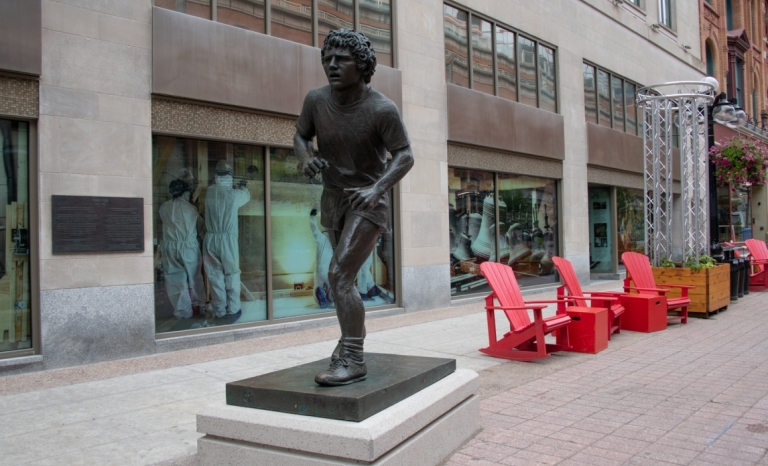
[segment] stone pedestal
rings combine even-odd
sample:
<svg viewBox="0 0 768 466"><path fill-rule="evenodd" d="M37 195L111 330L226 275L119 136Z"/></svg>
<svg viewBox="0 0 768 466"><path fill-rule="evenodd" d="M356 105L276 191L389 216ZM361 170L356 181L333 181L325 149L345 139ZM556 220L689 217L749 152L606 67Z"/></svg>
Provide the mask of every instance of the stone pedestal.
<svg viewBox="0 0 768 466"><path fill-rule="evenodd" d="M475 394L479 385L478 374L469 370L458 370L407 398L359 422L354 422L226 405L224 401L196 415L198 432L207 434L198 441L199 465L259 465L282 466L349 465L426 466L437 465L479 430L479 399Z"/></svg>

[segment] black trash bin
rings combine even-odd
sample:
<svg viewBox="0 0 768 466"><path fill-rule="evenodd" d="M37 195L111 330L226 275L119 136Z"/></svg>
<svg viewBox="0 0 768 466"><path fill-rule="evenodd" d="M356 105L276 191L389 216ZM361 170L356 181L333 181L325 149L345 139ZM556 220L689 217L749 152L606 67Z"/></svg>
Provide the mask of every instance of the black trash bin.
<svg viewBox="0 0 768 466"><path fill-rule="evenodd" d="M734 255L734 247L723 247L717 249L723 253L721 254L713 255L718 262L730 264L730 291L731 301L736 301L739 296L739 290L741 286L739 264ZM713 246L713 253L715 249Z"/></svg>
<svg viewBox="0 0 768 466"><path fill-rule="evenodd" d="M738 263L738 270L739 274L738 283L739 281L738 288L738 297L740 298L744 297L744 286L747 281L746 271L747 271L745 260L744 258L734 258Z"/></svg>

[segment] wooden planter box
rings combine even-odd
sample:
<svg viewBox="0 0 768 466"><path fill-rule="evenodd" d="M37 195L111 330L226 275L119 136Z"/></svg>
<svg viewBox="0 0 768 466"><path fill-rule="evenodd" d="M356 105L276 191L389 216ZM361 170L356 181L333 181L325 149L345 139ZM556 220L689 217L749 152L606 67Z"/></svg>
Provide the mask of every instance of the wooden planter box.
<svg viewBox="0 0 768 466"><path fill-rule="evenodd" d="M730 302L730 264L721 264L715 267L695 272L688 268L653 268L653 274L657 285L668 284L691 285L697 288L688 290L691 303L688 309L689 313L699 313L707 315L728 306ZM668 299L681 296L681 290L672 289L667 294Z"/></svg>

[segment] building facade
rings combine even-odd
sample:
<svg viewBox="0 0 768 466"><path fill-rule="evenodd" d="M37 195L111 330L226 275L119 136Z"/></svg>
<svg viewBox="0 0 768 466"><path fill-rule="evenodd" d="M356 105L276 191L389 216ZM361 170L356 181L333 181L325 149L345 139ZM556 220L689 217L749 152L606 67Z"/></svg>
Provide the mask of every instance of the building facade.
<svg viewBox="0 0 768 466"><path fill-rule="evenodd" d="M640 86L661 82L699 79L706 73L700 50L697 0L566 0L555 5L547 0L128 0L124 1L10 0L0 4L0 126L3 130L5 214L4 273L0 281L0 371L11 373L145 355L335 323L333 301L325 286L330 245L317 216L321 180L303 178L292 150L293 128L307 90L326 84L318 49L329 30L349 26L367 33L380 61L371 85L398 104L409 133L416 165L393 192L392 225L358 275L357 285L370 316L448 307L454 301L481 297L488 287L477 271L482 260L502 261L513 267L522 287L545 287L559 283L550 258L556 254L570 259L583 282L592 272L617 273L619 252L644 248L636 230L641 223L642 142L634 96ZM225 231L234 239L226 259L237 267L214 263L205 251L206 231ZM207 304L225 296L228 312L218 316ZM216 173L222 161L233 167L231 178ZM98 249L91 238L106 236L111 246ZM98 217L94 205L112 213Z"/></svg>
<svg viewBox="0 0 768 466"><path fill-rule="evenodd" d="M768 27L765 21L767 2L763 0L701 0L700 5L701 48L707 74L716 78L720 84L720 92L726 92L728 99L733 99L749 116L749 123L741 128L735 129L716 123L713 128L716 142L723 143L738 136L768 143L768 132L764 130L768 124L768 84L766 80ZM766 240L768 211L766 207L768 199L765 188L757 186L718 186L717 191L717 236L716 241L742 241L752 238Z"/></svg>

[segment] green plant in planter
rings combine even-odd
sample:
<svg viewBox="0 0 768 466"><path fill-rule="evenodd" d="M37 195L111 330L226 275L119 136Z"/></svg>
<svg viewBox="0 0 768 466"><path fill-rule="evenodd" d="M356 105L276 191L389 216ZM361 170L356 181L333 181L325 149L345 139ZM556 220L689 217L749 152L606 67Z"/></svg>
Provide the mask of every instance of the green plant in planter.
<svg viewBox="0 0 768 466"><path fill-rule="evenodd" d="M664 268L673 268L676 266L674 262L671 259L667 258L662 258L660 266Z"/></svg>
<svg viewBox="0 0 768 466"><path fill-rule="evenodd" d="M707 255L702 255L698 260L691 254L686 260L682 267L690 268L693 271L697 272L701 270L706 269L712 268L716 266L716 261L711 257Z"/></svg>

